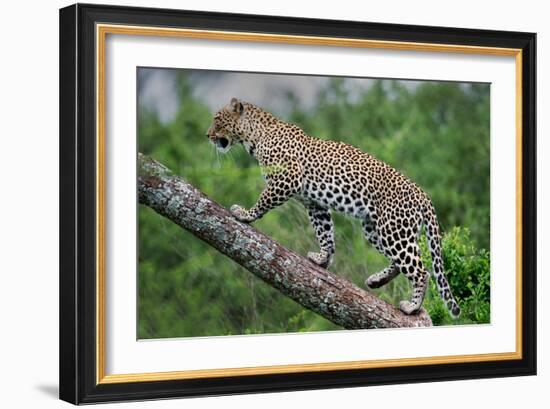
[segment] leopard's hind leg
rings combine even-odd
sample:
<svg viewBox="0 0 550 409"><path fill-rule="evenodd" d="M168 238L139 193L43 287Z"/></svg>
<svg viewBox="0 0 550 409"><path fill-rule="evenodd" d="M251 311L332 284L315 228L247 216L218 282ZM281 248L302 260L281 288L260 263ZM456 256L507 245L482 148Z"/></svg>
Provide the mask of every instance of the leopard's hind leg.
<svg viewBox="0 0 550 409"><path fill-rule="evenodd" d="M398 268L400 272L404 274L412 285L412 295L410 301L404 300L400 302L400 309L407 314L411 314L420 310L426 291L429 279L429 273L424 266L421 257L421 252L418 243L418 234L420 230L422 222L420 215L407 215L399 217L394 212L392 220L395 220L395 227L391 231L391 241L389 244L392 260ZM390 240L388 235L386 241Z"/></svg>
<svg viewBox="0 0 550 409"><path fill-rule="evenodd" d="M368 277L365 283L369 288L378 288L388 283L400 273L399 269L395 263L391 262L390 266L381 271L374 274ZM375 221L370 218L365 218L362 223L363 231L366 238L379 252L387 256L390 256L382 245Z"/></svg>
<svg viewBox="0 0 550 409"><path fill-rule="evenodd" d="M383 223L380 229L372 219L366 219L363 223L364 233L368 240L383 254L392 260L390 266L382 271L372 275L367 279L366 284L371 288L377 288L388 283L401 272L408 278L412 286L412 296L410 301L401 301L400 309L408 315L417 312L421 307L427 287L429 275L420 258L420 249L417 243L417 238L420 221L411 217L401 220L398 228L389 229ZM395 220L394 215L390 214L382 220Z"/></svg>
<svg viewBox="0 0 550 409"><path fill-rule="evenodd" d="M372 289L375 289L385 285L395 278L400 272L398 267L392 262L391 262L390 266L386 267L385 269L370 276L369 276L365 282L368 287Z"/></svg>
<svg viewBox="0 0 550 409"><path fill-rule="evenodd" d="M398 253L398 254L393 260L398 267L400 272L406 276L412 285L412 296L410 301L404 300L400 302L400 308L404 313L409 314L415 313L421 308L424 298L429 278L429 273L425 268L420 257L420 249L416 243L411 243L411 244Z"/></svg>

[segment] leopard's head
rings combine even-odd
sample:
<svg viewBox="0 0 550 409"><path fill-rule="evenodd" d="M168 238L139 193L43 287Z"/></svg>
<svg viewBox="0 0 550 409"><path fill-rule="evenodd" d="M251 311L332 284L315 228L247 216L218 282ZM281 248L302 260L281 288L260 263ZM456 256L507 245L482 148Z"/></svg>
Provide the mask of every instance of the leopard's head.
<svg viewBox="0 0 550 409"><path fill-rule="evenodd" d="M207 132L206 136L209 138L210 142L214 144L218 150L224 153L228 151L234 144L247 142L245 119L246 108L247 104L240 101L236 98L232 98L229 104L224 107L217 112L214 117L211 125Z"/></svg>

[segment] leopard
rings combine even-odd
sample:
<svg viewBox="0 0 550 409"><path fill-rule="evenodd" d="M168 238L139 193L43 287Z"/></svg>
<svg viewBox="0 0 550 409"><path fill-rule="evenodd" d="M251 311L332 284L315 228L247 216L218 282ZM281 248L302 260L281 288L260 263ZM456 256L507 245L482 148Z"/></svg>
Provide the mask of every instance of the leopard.
<svg viewBox="0 0 550 409"><path fill-rule="evenodd" d="M302 203L306 210L317 239L319 250L307 253L308 260L323 268L329 268L335 254L334 226L331 212L339 212L360 220L365 238L374 248L389 260L389 266L367 277L365 283L368 288L375 289L384 286L401 273L408 279L412 288L410 300L402 300L399 304L400 311L408 315L418 313L422 307L430 276L421 258L419 240L424 228L432 263L432 273L436 281L438 292L453 318L460 316L460 308L452 292L444 271L440 229L434 206L428 194L415 183L393 167L370 154L342 141L322 139L309 135L296 125L285 121L256 105L234 97L214 115L206 136L219 152L226 153L235 145L241 145L258 163L266 183L255 204L248 209L236 203L230 207L230 213L241 222L251 223L263 217L266 213L293 198Z"/></svg>

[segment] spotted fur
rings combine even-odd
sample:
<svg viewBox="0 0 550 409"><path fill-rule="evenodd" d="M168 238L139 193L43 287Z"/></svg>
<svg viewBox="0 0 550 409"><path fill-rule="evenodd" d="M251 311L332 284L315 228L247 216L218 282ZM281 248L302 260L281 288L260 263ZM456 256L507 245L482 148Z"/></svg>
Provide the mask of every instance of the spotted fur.
<svg viewBox="0 0 550 409"><path fill-rule="evenodd" d="M449 284L444 275L438 222L432 202L425 192L413 182L387 164L364 152L343 142L321 140L308 135L295 125L284 122L258 107L233 98L230 103L216 114L206 136L223 152L240 143L259 163L267 183L256 204L248 210L239 205L233 205L230 210L237 219L246 222L252 222L260 218L268 211L294 197L304 204L319 243L320 251L308 253L308 258L315 263L326 268L330 265L335 251L334 231L331 210L336 210L361 220L365 237L376 249L390 260L389 267L367 278L366 285L371 288L382 287L402 272L412 284L412 296L410 301L401 301L400 307L403 312L411 314L419 310L425 296L429 275L421 259L418 238L424 224L432 259L433 271L439 292L453 316L460 315L460 309L451 292Z"/></svg>

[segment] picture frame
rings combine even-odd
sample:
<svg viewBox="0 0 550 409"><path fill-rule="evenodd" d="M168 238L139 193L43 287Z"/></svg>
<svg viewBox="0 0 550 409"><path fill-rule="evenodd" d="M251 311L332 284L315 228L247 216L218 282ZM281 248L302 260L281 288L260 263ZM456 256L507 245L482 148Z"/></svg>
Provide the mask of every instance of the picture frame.
<svg viewBox="0 0 550 409"><path fill-rule="evenodd" d="M527 375L536 375L536 94L536 34L528 33L311 19L190 11L75 4L60 10L60 398L73 404L231 394L300 390ZM515 241L515 299L507 301L514 305L515 345L514 351L354 361L304 363L212 368L176 371L107 373L106 366L109 344L106 340L106 293L109 292L106 267L107 247L107 220L112 220L105 205L109 176L105 158L107 147L106 108L109 104L106 77L106 39L117 36L145 38L192 39L252 44L259 50L268 45L346 48L402 52L446 53L452 55L505 56L513 59L515 80L515 129L515 181L498 180L499 176L492 173L493 183L512 184L515 190L515 231L509 238Z"/></svg>

